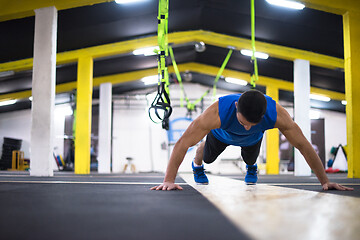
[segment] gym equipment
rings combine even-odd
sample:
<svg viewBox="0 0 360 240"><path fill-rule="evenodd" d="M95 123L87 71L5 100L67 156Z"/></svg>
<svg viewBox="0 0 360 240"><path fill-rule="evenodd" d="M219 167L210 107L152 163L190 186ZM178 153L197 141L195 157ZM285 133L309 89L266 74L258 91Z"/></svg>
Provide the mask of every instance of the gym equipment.
<svg viewBox="0 0 360 240"><path fill-rule="evenodd" d="M24 153L25 152L16 150L12 152L12 166L11 170L18 170L22 171L30 169L29 168L29 163L30 163L29 159L24 159Z"/></svg>
<svg viewBox="0 0 360 240"><path fill-rule="evenodd" d="M251 84L254 89L256 86L256 81L258 81L258 71L257 60L255 56L256 49L255 44L255 6L254 1L256 0L250 0L251 2L251 38L252 54L250 62L251 62L253 70L252 71L250 75L251 75Z"/></svg>
<svg viewBox="0 0 360 240"><path fill-rule="evenodd" d="M21 149L22 141L23 140L5 137L3 139L2 153L0 161L0 168L1 170L5 170L11 168L12 168L12 155L13 151L18 151Z"/></svg>
<svg viewBox="0 0 360 240"><path fill-rule="evenodd" d="M133 159L132 157L128 157L126 158L127 162L124 167L123 172L124 173L125 173L127 168L129 167L129 168L132 173L136 173L136 168L134 164L132 163Z"/></svg>
<svg viewBox="0 0 360 240"><path fill-rule="evenodd" d="M172 109L169 96L169 78L167 65L166 61L168 56L168 16L169 0L159 0L158 23L158 43L159 47L158 56L158 75L159 79L158 84L157 94L151 105L148 110L150 119L156 123L153 118L151 112L153 111L155 115L162 123L162 127L168 131L169 125L169 118L172 112Z"/></svg>
<svg viewBox="0 0 360 240"><path fill-rule="evenodd" d="M175 72L182 91L181 100L181 105L183 105L183 94L187 103L186 107L190 112L194 110L197 103L201 101L211 90L206 91L202 96L193 103L190 102L185 93L182 83L181 77L178 70L173 53L172 48L168 46L168 20L169 0L159 0L158 21L158 43L159 47L158 56L158 75L159 79L158 84L157 94L150 106L148 112L151 120L156 123L153 117L155 115L162 123L162 127L167 130L169 129L169 118L172 112L172 109L169 94L169 75L166 61L170 51L170 54ZM253 69L251 73L251 84L254 89L258 78L258 71L257 60L255 56L255 7L254 0L251 0L251 38L252 54L250 62L251 62ZM231 47L214 81L213 88L213 97L215 100L216 92L216 85L226 65L229 60L233 50Z"/></svg>

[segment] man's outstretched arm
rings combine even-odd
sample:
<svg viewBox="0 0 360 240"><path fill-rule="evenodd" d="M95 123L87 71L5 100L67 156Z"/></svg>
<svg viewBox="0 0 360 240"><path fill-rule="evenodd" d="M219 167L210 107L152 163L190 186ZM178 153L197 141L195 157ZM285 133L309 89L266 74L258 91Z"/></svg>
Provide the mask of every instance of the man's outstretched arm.
<svg viewBox="0 0 360 240"><path fill-rule="evenodd" d="M317 154L309 141L306 139L298 125L295 123L285 109L278 104L277 105L277 114L278 112L277 120L275 124L275 128L277 128L281 131L291 144L299 150L304 157L311 169L313 170L321 184L324 190L332 189L343 190L353 190L353 188L349 188L336 183L331 183L327 177L325 170L318 155Z"/></svg>
<svg viewBox="0 0 360 240"><path fill-rule="evenodd" d="M189 147L194 146L209 133L211 129L219 128L221 124L220 119L218 112L218 102L214 102L208 109L192 122L182 136L176 143L172 152L170 158L167 168L164 180L162 184L158 186L152 187L151 190L169 190L182 189L179 185L175 184L175 180L179 167L182 162Z"/></svg>

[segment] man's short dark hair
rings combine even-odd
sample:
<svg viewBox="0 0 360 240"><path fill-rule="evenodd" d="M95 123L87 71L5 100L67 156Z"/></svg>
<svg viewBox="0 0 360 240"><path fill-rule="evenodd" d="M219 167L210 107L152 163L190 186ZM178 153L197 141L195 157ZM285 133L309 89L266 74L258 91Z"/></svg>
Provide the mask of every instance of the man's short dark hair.
<svg viewBox="0 0 360 240"><path fill-rule="evenodd" d="M238 101L237 108L237 112L241 113L246 119L248 121L252 123L259 123L262 119L266 112L267 106L267 102L265 97L264 94L257 90L248 90L241 95Z"/></svg>

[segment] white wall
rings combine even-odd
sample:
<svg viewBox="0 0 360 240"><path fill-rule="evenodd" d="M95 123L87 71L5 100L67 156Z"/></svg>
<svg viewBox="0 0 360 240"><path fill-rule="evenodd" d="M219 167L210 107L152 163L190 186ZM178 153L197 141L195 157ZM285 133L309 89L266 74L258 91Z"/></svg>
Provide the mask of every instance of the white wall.
<svg viewBox="0 0 360 240"><path fill-rule="evenodd" d="M112 167L114 172L121 172L126 162L126 157L133 157L133 162L136 166L137 170L143 172L156 171L165 172L172 146L168 146L168 141L167 132L158 124L151 122L148 115L148 106L144 95L130 101L126 100L114 100L113 126ZM2 147L3 137L9 137L23 139L22 150L25 154L25 158L29 156L31 117L31 110L23 110L19 111L0 114L0 152ZM331 147L346 144L346 118L345 114L330 111L316 110L320 112L320 118L325 118L325 140L326 160L329 160ZM240 148L236 147L229 147L213 164L205 165L206 170L216 173L237 173L241 170L232 163L221 161L221 159L237 159L240 155ZM55 113L55 144L58 148L58 152L63 153L64 115ZM208 88L195 84L185 84L185 90L189 99L196 99L204 93ZM182 172L191 172L191 162L195 154L195 148L188 152L179 170ZM174 107L170 120L177 118L186 116L186 108ZM172 85L170 91L172 99L178 99L180 95L179 85ZM206 108L213 103L211 93L204 99L204 107ZM201 113L200 108L198 111L193 113L193 120ZM218 95L222 95L230 93L226 91L218 90ZM179 105L179 100L172 100L172 106ZM264 155L265 147L265 140L260 154ZM286 108L291 116L292 114L292 108ZM64 103L63 105L57 105L56 109L65 107ZM179 128L186 128L186 122ZM154 96L149 96L149 100L152 101ZM165 145L165 150L161 147Z"/></svg>
<svg viewBox="0 0 360 240"><path fill-rule="evenodd" d="M150 121L148 115L146 102L143 97L141 100L131 101L129 106L125 106L126 101L122 100L117 102L119 110L114 109L114 127L113 158L120 159L121 163L117 171L122 170L127 156L133 156L135 165L139 171L159 171L164 172L173 146L167 146L168 143L167 132L161 128L161 124L156 124ZM315 110L320 112L320 117L325 119L325 148L327 160L332 146L336 146L339 144L346 144L346 116L344 114L331 111ZM235 166L233 162L222 161L222 159L234 159L239 158L241 153L240 148L231 146L224 151L214 163L205 165L206 169L214 173L238 173L245 169L245 165L240 163L241 169ZM195 84L185 84L184 86L188 98L192 99L196 99L204 93L208 88ZM179 172L191 172L191 162L195 155L196 147L187 153L182 164L179 169ZM186 116L186 108L174 107L170 120ZM176 99L180 97L179 85L172 85L170 88L171 98ZM211 93L204 99L204 105L205 109L213 103ZM265 155L266 147L266 142L264 138L259 160L261 162ZM227 91L218 90L218 96L232 93ZM178 100L171 100L173 107L180 104ZM198 111L193 113L193 120L201 113L199 108ZM286 108L292 117L293 112L293 108ZM161 143L165 143L167 150L161 148ZM188 123L183 122L181 128L186 128ZM151 102L155 95L148 97Z"/></svg>
<svg viewBox="0 0 360 240"><path fill-rule="evenodd" d="M24 158L30 158L30 146L31 116L31 109L12 112L6 113L0 113L0 153L2 152L3 138L6 137L20 139L22 140L22 145L21 149L24 153ZM63 108L69 106L64 104L62 105L57 105L55 108L55 115L54 122L55 132L54 147L57 147L57 152L62 155L63 154L64 142L63 136L64 134L64 122L65 116L62 112ZM54 169L57 169L55 159L54 161Z"/></svg>
<svg viewBox="0 0 360 240"><path fill-rule="evenodd" d="M325 141L326 161L328 161L331 157L331 156L330 152L332 147L336 147L340 144L344 146L345 145L347 144L346 129L346 114L331 111L327 111L323 110L322 112L321 110L321 118L325 118Z"/></svg>
<svg viewBox="0 0 360 240"><path fill-rule="evenodd" d="M347 144L346 129L346 114L332 111L316 109L311 108L310 115L312 111L318 113L320 119L324 119L325 129L325 159L326 163L331 157L331 153L330 152L332 147L336 147L340 144L344 146ZM293 118L293 108L288 107L284 109L286 109Z"/></svg>
<svg viewBox="0 0 360 240"><path fill-rule="evenodd" d="M5 113L0 113L0 148L2 153L3 138L6 137L18 139L22 139L22 145L21 149L24 153L25 158L30 158L30 140L31 118L31 110L23 110L19 111Z"/></svg>
<svg viewBox="0 0 360 240"><path fill-rule="evenodd" d="M129 110L125 105L125 100L114 101L113 124L113 139L112 148L113 152L112 161L112 172L122 172L124 166L127 162L126 158L129 157L133 158L133 163L136 167L137 171L154 171L164 168L165 163L161 165L161 161L156 161L156 163L152 163L151 151L158 152L156 155L158 160L165 160L164 152L160 158L161 152L159 149L163 137L159 136L162 132L161 129L155 129L160 125L150 125L146 110L146 104L145 100L140 101L140 106L133 107Z"/></svg>

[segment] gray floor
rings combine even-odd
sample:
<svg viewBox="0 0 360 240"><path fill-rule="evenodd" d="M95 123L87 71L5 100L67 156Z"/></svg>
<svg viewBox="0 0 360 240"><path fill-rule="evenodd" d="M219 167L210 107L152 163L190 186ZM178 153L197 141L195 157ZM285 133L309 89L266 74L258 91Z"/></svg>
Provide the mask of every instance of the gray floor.
<svg viewBox="0 0 360 240"><path fill-rule="evenodd" d="M185 184L183 185L184 191L176 191L166 192L149 190L153 183L162 182L163 174L111 175L92 174L88 176L80 176L72 174L57 174L53 177L31 177L26 173L0 172L0 217L1 239L85 239L184 239L249 239L245 234L237 229L224 215L199 193L191 187ZM183 179L177 179L178 183L183 183Z"/></svg>
<svg viewBox="0 0 360 240"><path fill-rule="evenodd" d="M87 176L76 175L72 173L55 173L55 177L32 177L26 172L0 171L0 239L7 239L170 239L250 239L247 235L235 226L212 204L198 192L179 178L175 181L182 184L184 191L149 191L150 187L162 182L163 174L154 173L130 174L116 174L102 175L94 173ZM323 192L315 176L307 177L296 177L289 175L260 175L258 183L284 187ZM329 191L325 193L360 197L360 179L348 179L345 174L331 174L330 180L356 188L351 192ZM227 175L233 179L244 180L244 175ZM246 218L252 216L240 216Z"/></svg>

